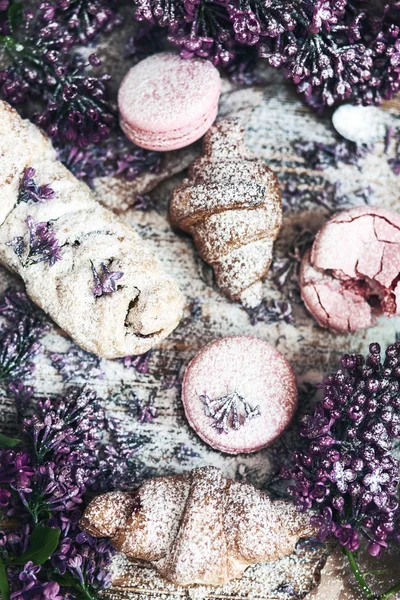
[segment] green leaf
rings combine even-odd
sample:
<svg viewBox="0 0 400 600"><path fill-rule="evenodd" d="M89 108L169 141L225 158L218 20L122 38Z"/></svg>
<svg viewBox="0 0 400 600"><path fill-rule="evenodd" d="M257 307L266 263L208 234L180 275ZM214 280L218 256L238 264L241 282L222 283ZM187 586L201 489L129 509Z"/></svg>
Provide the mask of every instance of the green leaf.
<svg viewBox="0 0 400 600"><path fill-rule="evenodd" d="M12 448L20 444L21 442L19 439L13 438L8 437L1 434L0 435L0 448Z"/></svg>
<svg viewBox="0 0 400 600"><path fill-rule="evenodd" d="M9 600L10 598L10 594L9 583L6 570L6 567L3 560L0 555L0 593L2 600Z"/></svg>
<svg viewBox="0 0 400 600"><path fill-rule="evenodd" d="M29 546L26 552L11 561L13 564L20 565L25 565L26 562L31 561L37 565L42 565L45 561L49 559L58 546L60 534L60 530L61 529L37 526L33 531L30 538Z"/></svg>
<svg viewBox="0 0 400 600"><path fill-rule="evenodd" d="M21 3L15 3L10 6L7 12L8 23L11 32L14 33L23 20L23 7Z"/></svg>

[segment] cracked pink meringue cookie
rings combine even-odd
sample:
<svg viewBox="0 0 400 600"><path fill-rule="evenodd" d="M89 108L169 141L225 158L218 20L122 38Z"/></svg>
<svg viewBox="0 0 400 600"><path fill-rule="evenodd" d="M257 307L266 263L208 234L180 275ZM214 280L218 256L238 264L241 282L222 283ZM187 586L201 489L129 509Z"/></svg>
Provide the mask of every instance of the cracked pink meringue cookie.
<svg viewBox="0 0 400 600"><path fill-rule="evenodd" d="M400 315L400 215L395 212L375 207L359 207L336 214L326 223L318 233L311 249L303 258L300 274L301 296L307 308L320 325L337 332L351 332L370 327L381 314L388 316Z"/></svg>

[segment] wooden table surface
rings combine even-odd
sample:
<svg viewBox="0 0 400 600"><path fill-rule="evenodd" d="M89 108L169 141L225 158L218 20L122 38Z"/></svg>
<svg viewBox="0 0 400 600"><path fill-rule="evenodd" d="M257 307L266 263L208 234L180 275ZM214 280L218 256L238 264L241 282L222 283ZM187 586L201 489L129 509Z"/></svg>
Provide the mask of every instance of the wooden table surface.
<svg viewBox="0 0 400 600"><path fill-rule="evenodd" d="M262 322L252 325L249 316L244 309L221 296L213 284L212 272L198 257L190 238L171 230L167 217L167 208L170 191L183 176L176 175L158 186L151 194L158 210L145 213L129 210L122 216L137 229L175 278L187 299L185 315L178 329L152 353L147 376L140 374L133 368L126 368L119 362L102 360L100 366L105 375L90 382L103 399L106 412L119 420L126 446L136 448L137 478L132 480L133 487L142 476L180 473L202 465L219 466L226 476L246 480L259 487L266 487L279 466L279 443L272 448L250 455L228 456L212 450L197 437L185 420L179 393L179 378L188 362L203 345L216 338L234 334L250 334L263 338L276 346L293 365L302 393L300 411L312 400L311 385L319 381L324 374L337 367L337 359L344 352L366 352L370 341L377 341L383 345L392 342L400 328L400 319L382 319L374 328L351 335L335 335L318 327L299 301L296 276L280 291L270 276L265 284L265 299L292 302L294 322ZM340 182L349 206L362 203L358 193L369 186L374 190L371 203L390 208L399 207L400 180L391 170L387 159L394 154L394 142L386 155L382 140L357 166L341 165L322 172L313 170L294 152L293 143L297 140L316 141L328 144L337 141L329 116L318 118L306 108L280 74L273 71L265 73L265 84L259 87L237 88L225 81L219 116L237 115L246 127L246 140L251 149L276 172L283 186L291 182L305 193L296 206L285 211L283 226L275 250L275 261L286 261L296 236L305 229L314 233L329 216L330 212L312 201L312 197L328 183ZM114 566L114 590L106 595L111 598L138 598L149 600L155 596L167 599L203 595L215 598L253 597L267 599L302 598L314 585L325 558L324 549L302 544L295 555L271 565L262 565L249 569L241 580L215 590L184 590L164 582L144 564L125 565L121 556ZM55 326L45 338L46 354L37 361L35 383L38 393L56 393L63 389L62 378L51 365L48 355L53 351L68 353L74 346ZM116 205L119 197L130 198L135 186L111 180L98 182L98 195L104 203ZM144 403L152 396L159 415L152 423L140 423L129 406L129 396L133 391ZM4 396L0 418L1 429L12 430L14 415L12 402ZM174 170L186 164L199 148L195 148L179 154ZM397 107L391 104L385 111L396 127ZM3 289L13 280L3 269L0 276ZM70 383L82 383L78 376Z"/></svg>

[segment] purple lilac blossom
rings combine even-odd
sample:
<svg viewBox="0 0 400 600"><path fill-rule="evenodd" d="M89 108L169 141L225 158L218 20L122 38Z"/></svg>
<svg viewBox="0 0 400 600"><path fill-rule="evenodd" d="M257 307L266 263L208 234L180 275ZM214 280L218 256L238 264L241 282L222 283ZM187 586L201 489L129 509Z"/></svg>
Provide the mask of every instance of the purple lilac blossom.
<svg viewBox="0 0 400 600"><path fill-rule="evenodd" d="M18 393L17 408L23 403L22 385L21 380L31 375L34 369L33 358L41 351L42 347L40 340L48 329L48 324L44 321L43 313L34 306L23 292L8 290L0 303L0 315L6 320L0 326L0 382L10 382L13 388L9 391ZM30 393L27 389L24 397Z"/></svg>
<svg viewBox="0 0 400 600"><path fill-rule="evenodd" d="M74 345L65 353L51 353L50 358L52 365L62 377L63 381L68 381L80 379L87 381L93 379L103 379L104 375L101 365L101 359L94 355Z"/></svg>
<svg viewBox="0 0 400 600"><path fill-rule="evenodd" d="M35 180L36 170L30 167L25 169L19 190L18 198L18 202L31 202L35 203L40 202L46 202L55 196L54 190L47 184L42 186L38 185Z"/></svg>
<svg viewBox="0 0 400 600"><path fill-rule="evenodd" d="M127 356L121 359L125 368L129 368L133 367L136 371L142 374L147 375L149 372L149 364L152 354L151 350L141 355L135 356Z"/></svg>
<svg viewBox="0 0 400 600"><path fill-rule="evenodd" d="M210 59L214 64L227 67L234 62L243 48L247 51L255 49L259 57L266 59L271 66L283 70L285 77L292 80L309 104L317 110L343 100L367 104L380 103L383 98L390 99L399 90L399 12L397 3L382 3L374 9L362 3L355 5L347 0L270 0L262 3L255 0L199 0L193 1L135 0L137 7L135 18L167 29L169 40L180 48L181 56L188 59L197 56Z"/></svg>
<svg viewBox="0 0 400 600"><path fill-rule="evenodd" d="M264 300L256 307L247 309L251 324L255 326L258 322L273 323L281 321L290 324L294 323L294 318L292 312L291 302L274 300L270 301Z"/></svg>
<svg viewBox="0 0 400 600"><path fill-rule="evenodd" d="M343 546L351 552L357 551L361 539L367 539L370 554L376 556L392 541L400 540L397 488L399 481L399 462L392 454L394 440L400 437L400 371L398 367L400 356L400 341L386 348L386 355L382 360L380 346L376 343L370 344L370 352L366 360L360 355L344 355L341 360L341 367L337 372L326 377L320 386L324 397L316 406L313 415L306 415L301 419L300 433L307 442L305 449L294 452L292 467L282 469L282 476L293 480L288 492L296 499L299 510L316 509L317 514L311 517L311 521L319 530L319 539L324 540L332 533Z"/></svg>
<svg viewBox="0 0 400 600"><path fill-rule="evenodd" d="M108 587L112 583L107 568L114 552L107 541L95 539L79 530L78 523L82 513L84 496L101 477L102 471L108 466L107 455L100 442L99 433L105 426L105 419L94 392L88 389L70 388L63 397L39 400L34 415L24 421L22 434L26 447L21 450L0 450L0 513L14 517L20 528L0 532L0 545L5 561L10 556L19 555L27 549L34 522L61 530L59 544L50 559L51 566L49 571L46 563L39 568L29 561L22 567L8 567L12 600L33 600L40 597L49 600L74 599L79 597L79 589L86 589L91 597L96 597L99 591ZM51 581L54 568L61 577L58 583ZM69 576L64 584L62 576ZM113 467L119 462L115 458ZM71 587L71 577L75 587Z"/></svg>
<svg viewBox="0 0 400 600"><path fill-rule="evenodd" d="M92 292L94 297L101 297L101 296L114 293L118 289L118 285L116 282L120 280L123 277L124 273L119 271L110 271L105 263L101 263L102 272L99 274L95 268L93 263L91 260L91 266L94 282L94 286Z"/></svg>
<svg viewBox="0 0 400 600"><path fill-rule="evenodd" d="M29 231L29 245L22 236L17 236L5 244L13 248L15 253L21 261L24 267L34 265L43 262L47 262L49 266L53 266L58 261L62 259L60 246L50 224L46 222L36 222L32 216L28 216L25 221Z"/></svg>

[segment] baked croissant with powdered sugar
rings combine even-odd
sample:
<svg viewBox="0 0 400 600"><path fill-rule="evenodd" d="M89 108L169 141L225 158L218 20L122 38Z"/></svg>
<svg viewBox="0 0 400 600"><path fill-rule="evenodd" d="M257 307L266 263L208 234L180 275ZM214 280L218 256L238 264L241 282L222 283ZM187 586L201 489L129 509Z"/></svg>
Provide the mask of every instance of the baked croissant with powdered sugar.
<svg viewBox="0 0 400 600"><path fill-rule="evenodd" d="M276 560L292 553L298 540L315 533L309 523L309 516L297 512L293 504L283 501L274 501L251 485L226 479L218 468L204 467L183 475L155 478L147 481L134 493L111 492L97 497L88 506L80 523L81 528L96 537L110 537L114 547L131 558L149 561L161 575L173 583L184 586L195 584L220 585L239 577L250 564Z"/></svg>
<svg viewBox="0 0 400 600"><path fill-rule="evenodd" d="M263 162L252 155L244 144L244 131L237 120L227 119L219 122L211 128L204 138L203 155L195 160L189 168L188 177L173 191L170 206L170 216L173 224L192 235L201 258L213 267L217 285L226 296L249 306L256 306L262 301L262 281L268 271L272 258L273 244L279 232L282 222L281 194L276 176Z"/></svg>

